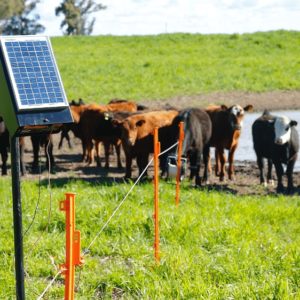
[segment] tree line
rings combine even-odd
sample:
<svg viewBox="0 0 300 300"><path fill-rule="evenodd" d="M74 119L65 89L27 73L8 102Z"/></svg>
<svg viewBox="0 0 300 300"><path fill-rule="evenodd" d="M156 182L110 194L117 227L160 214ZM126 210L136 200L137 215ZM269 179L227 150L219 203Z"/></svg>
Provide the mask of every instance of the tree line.
<svg viewBox="0 0 300 300"><path fill-rule="evenodd" d="M0 0L0 35L32 35L41 33L46 29L40 22L40 16L35 13L36 7L42 0ZM91 15L96 12L107 8L103 5L92 0L62 0L60 4L55 9L53 13L57 16L63 15L63 19L60 25L64 35L89 35L92 33L96 18Z"/></svg>

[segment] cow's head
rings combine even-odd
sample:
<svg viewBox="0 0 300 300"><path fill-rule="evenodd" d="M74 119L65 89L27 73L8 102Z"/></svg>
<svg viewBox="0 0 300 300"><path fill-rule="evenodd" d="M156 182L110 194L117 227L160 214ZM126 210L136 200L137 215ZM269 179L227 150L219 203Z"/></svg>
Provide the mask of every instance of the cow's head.
<svg viewBox="0 0 300 300"><path fill-rule="evenodd" d="M228 117L231 128L233 131L236 130L241 130L243 125L243 122L245 111L251 111L253 110L253 106L252 105L248 105L244 107L244 108L239 105L234 105L228 108L226 105L222 105L221 108L228 113Z"/></svg>
<svg viewBox="0 0 300 300"><path fill-rule="evenodd" d="M293 120L291 120L287 117L285 116L279 117L279 116L275 118L274 123L275 140L274 142L279 145L282 145L290 141L291 135L291 127L297 125L297 122Z"/></svg>
<svg viewBox="0 0 300 300"><path fill-rule="evenodd" d="M139 128L140 127L146 122L144 119L138 119L132 118L134 119L128 118L125 119L120 121L121 120L114 119L113 122L114 126L118 126L121 130L122 131L121 138L124 143L129 146L133 146L134 145L136 141Z"/></svg>

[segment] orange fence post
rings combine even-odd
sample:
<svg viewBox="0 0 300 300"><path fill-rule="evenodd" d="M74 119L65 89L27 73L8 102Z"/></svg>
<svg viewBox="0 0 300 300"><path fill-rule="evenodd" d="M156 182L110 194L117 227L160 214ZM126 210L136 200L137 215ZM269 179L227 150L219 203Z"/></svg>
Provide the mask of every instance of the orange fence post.
<svg viewBox="0 0 300 300"><path fill-rule="evenodd" d="M179 133L178 144L177 163L177 167L176 186L176 192L175 201L177 207L179 204L179 198L180 186L181 168L181 163L182 149L182 145L184 138L184 124L185 123L181 122L179 124Z"/></svg>
<svg viewBox="0 0 300 300"><path fill-rule="evenodd" d="M83 261L80 255L80 231L75 230L75 193L66 193L66 199L60 202L60 210L66 212L66 262L61 267L63 271L62 274L65 275L65 289L64 300L74 300L75 275L75 265L82 265Z"/></svg>
<svg viewBox="0 0 300 300"><path fill-rule="evenodd" d="M154 223L155 227L154 248L154 252L156 261L158 264L160 259L159 256L159 189L158 185L159 181L159 161L158 159L160 151L160 143L158 140L158 128L155 128L154 131Z"/></svg>

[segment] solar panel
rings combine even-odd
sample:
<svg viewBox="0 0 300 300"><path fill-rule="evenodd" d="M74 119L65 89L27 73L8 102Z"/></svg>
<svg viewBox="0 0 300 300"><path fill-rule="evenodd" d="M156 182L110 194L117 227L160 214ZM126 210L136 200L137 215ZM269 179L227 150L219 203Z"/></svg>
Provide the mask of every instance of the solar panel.
<svg viewBox="0 0 300 300"><path fill-rule="evenodd" d="M12 87L18 110L26 110L64 107L68 106L67 100L54 56L49 38L41 36L18 36L10 37L0 37L2 50L9 77Z"/></svg>

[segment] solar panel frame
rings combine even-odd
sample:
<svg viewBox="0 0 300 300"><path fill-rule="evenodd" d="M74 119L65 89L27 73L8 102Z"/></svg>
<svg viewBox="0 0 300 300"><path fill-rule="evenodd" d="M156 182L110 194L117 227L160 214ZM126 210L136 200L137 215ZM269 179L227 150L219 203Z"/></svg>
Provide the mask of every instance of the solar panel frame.
<svg viewBox="0 0 300 300"><path fill-rule="evenodd" d="M13 92L18 111L49 109L68 107L68 103L51 44L50 39L45 36L0 36L1 47Z"/></svg>

